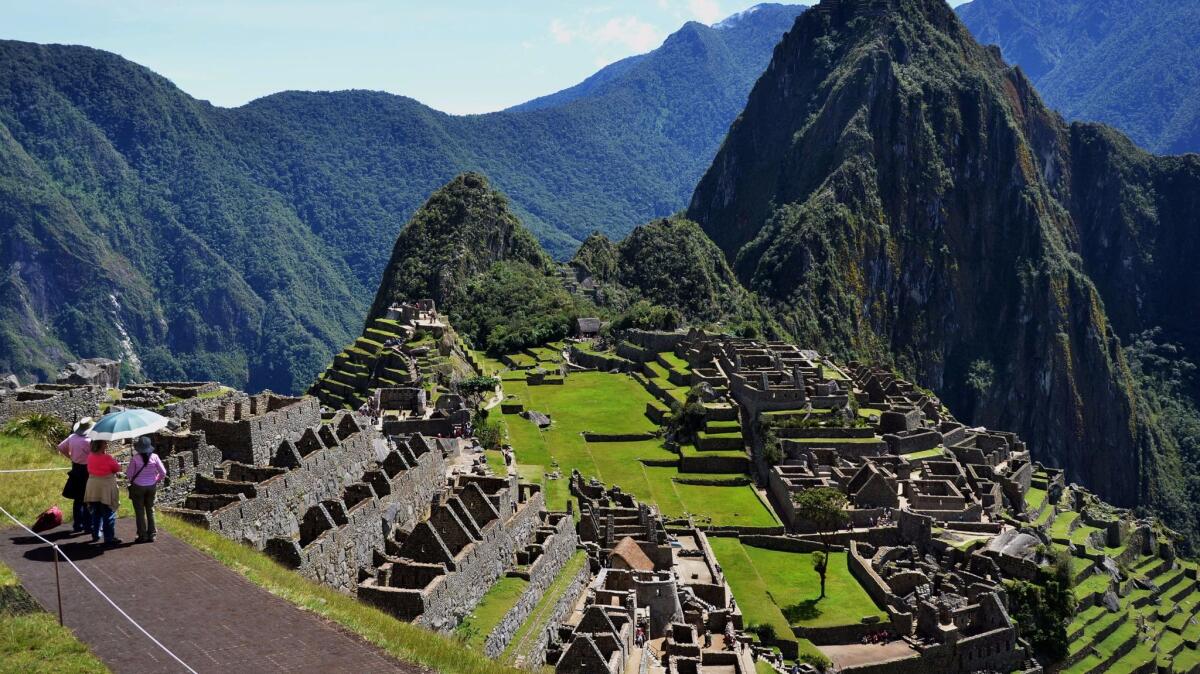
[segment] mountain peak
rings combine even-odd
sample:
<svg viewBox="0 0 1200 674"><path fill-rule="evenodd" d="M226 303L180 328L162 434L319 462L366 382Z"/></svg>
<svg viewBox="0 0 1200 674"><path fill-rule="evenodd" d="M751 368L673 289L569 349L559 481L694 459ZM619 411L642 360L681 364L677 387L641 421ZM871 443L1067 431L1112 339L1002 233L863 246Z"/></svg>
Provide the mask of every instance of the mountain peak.
<svg viewBox="0 0 1200 674"><path fill-rule="evenodd" d="M744 285L774 304L785 330L816 347L852 356L890 358L939 392L974 422L1013 428L1038 446L1041 458L1125 505L1138 501L1137 486L1110 476L1135 469L1139 452L1130 382L1096 288L1077 262L1080 238L1064 183L1072 173L1069 131L1019 74L974 41L944 0L825 0L801 16L783 39L692 200L688 212L721 247ZM1099 444L1111 448L1098 471L1088 452ZM969 379L972 367L994 375Z"/></svg>
<svg viewBox="0 0 1200 674"><path fill-rule="evenodd" d="M550 269L551 262L534 237L524 227L510 209L507 198L492 187L486 177L476 172L463 172L431 194L429 198L415 213L397 238L369 317L380 318L394 302L432 298L440 305L453 303L468 279L485 271L496 261L519 261L540 269Z"/></svg>

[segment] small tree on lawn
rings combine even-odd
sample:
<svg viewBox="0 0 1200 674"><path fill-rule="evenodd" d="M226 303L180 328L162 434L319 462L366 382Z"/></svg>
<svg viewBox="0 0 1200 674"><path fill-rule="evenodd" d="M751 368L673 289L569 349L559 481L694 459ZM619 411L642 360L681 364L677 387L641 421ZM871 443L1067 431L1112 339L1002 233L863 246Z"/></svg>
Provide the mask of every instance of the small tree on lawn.
<svg viewBox="0 0 1200 674"><path fill-rule="evenodd" d="M492 392L500 384L499 379L487 376L475 376L459 381L456 385L460 394L467 398L472 405L477 407L482 401L484 395Z"/></svg>
<svg viewBox="0 0 1200 674"><path fill-rule="evenodd" d="M832 535L847 522L848 517L845 511L848 504L847 497L839 490L827 487L804 489L793 495L793 500L798 517L812 525L822 542L823 551L814 554L813 565L820 577L821 589L820 598L825 598L826 576Z"/></svg>

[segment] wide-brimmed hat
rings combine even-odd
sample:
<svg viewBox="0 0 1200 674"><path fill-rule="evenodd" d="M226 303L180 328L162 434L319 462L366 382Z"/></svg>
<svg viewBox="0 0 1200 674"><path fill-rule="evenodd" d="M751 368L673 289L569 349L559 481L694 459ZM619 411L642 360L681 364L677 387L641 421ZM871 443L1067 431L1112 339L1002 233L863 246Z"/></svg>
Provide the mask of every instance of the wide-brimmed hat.
<svg viewBox="0 0 1200 674"><path fill-rule="evenodd" d="M73 432L77 434L83 434L91 428L94 422L93 418L89 416L85 416L77 421L73 427Z"/></svg>
<svg viewBox="0 0 1200 674"><path fill-rule="evenodd" d="M148 454L153 451L153 447L149 437L142 436L137 439L135 443L135 446L138 452L144 454Z"/></svg>

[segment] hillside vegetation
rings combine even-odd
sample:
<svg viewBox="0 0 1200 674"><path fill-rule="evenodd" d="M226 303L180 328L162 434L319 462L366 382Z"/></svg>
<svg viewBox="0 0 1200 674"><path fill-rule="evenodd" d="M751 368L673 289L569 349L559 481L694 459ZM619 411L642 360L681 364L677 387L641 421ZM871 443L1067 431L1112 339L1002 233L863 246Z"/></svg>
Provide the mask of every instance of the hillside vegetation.
<svg viewBox="0 0 1200 674"><path fill-rule="evenodd" d="M579 87L521 109L462 117L447 116L409 98L376 92L283 92L228 110L194 99L165 78L113 54L82 47L0 41L0 311L0 371L47 379L67 360L78 357L124 357L134 369L153 379L218 379L240 388L298 392L357 329L397 233L429 193L463 170L483 170L513 198L513 209L557 256L566 258L593 228L621 236L638 223L680 209L779 40L803 7L770 5L720 29L689 22L652 52L613 64Z"/></svg>

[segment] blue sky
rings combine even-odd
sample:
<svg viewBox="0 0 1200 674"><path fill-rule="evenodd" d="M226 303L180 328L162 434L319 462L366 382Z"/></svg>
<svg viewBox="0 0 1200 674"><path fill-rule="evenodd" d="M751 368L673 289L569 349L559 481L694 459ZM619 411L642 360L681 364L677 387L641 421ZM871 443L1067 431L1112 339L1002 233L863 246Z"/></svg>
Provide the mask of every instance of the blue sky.
<svg viewBox="0 0 1200 674"><path fill-rule="evenodd" d="M543 0L427 2L355 0L320 2L309 0L1 0L0 37L44 43L82 44L115 52L166 76L191 95L225 106L235 106L276 91L363 88L403 94L450 113L490 112L573 85L609 62L654 48L688 19L711 23L756 4L754 0L627 0L570 2Z"/></svg>

